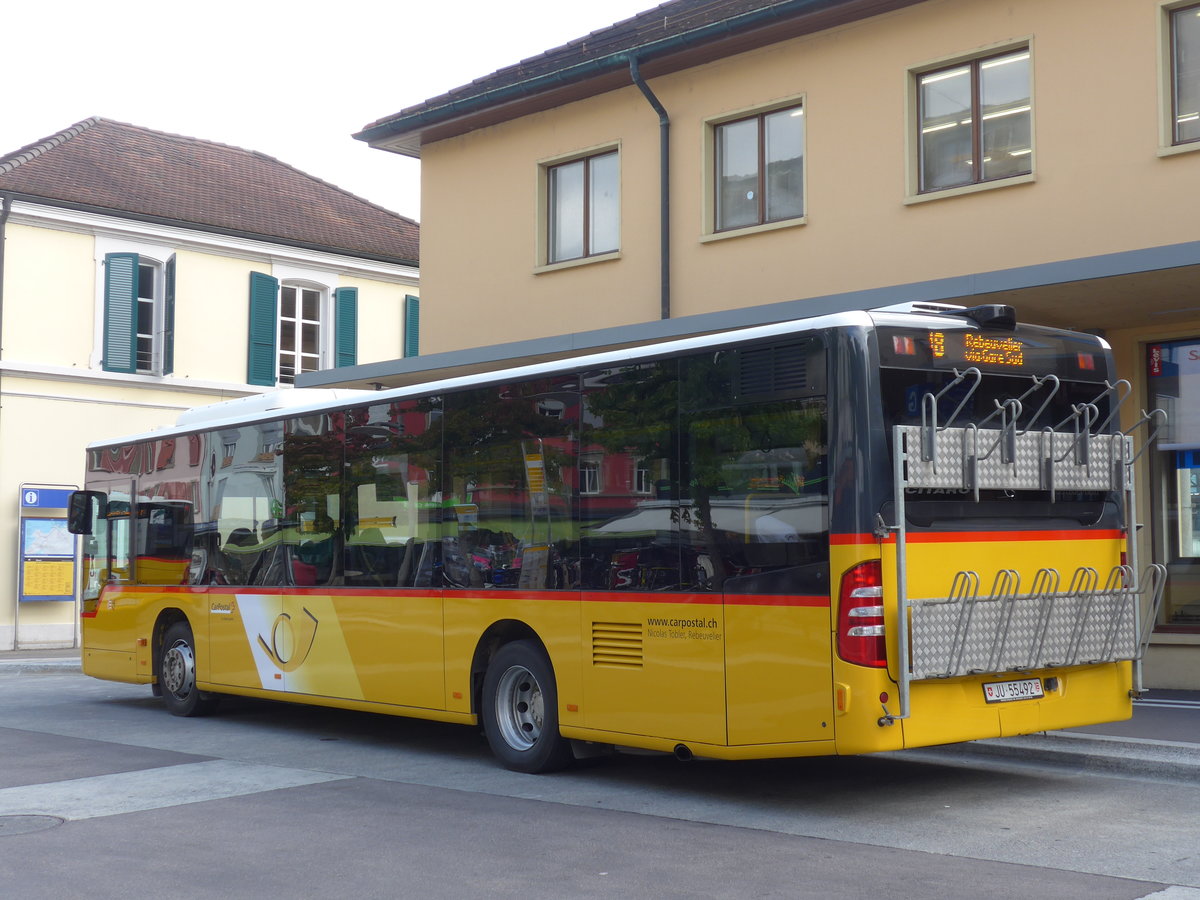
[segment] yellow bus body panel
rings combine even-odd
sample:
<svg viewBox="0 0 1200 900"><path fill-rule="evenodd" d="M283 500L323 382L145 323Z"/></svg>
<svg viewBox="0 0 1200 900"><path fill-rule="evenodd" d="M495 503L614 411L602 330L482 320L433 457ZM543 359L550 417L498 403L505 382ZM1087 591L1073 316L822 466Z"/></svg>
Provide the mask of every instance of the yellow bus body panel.
<svg viewBox="0 0 1200 900"><path fill-rule="evenodd" d="M669 737L676 742L726 743L724 675L725 623L719 595L661 595L662 602L648 602L636 597L613 599L613 594L588 594L581 604L583 698L581 726L609 734L608 741L626 741L626 736Z"/></svg>
<svg viewBox="0 0 1200 900"><path fill-rule="evenodd" d="M786 744L805 741L832 742L836 730L833 718L829 598L805 598L803 605L759 605L778 599L763 595L746 604L726 604L727 639L725 657L728 706L728 744L735 745Z"/></svg>
<svg viewBox="0 0 1200 900"><path fill-rule="evenodd" d="M476 721L472 665L489 628L526 629L545 645L556 675L561 730L566 737L667 751L682 743L695 755L731 759L865 753L1042 731L1131 716L1131 664L1121 662L912 682L909 718L887 726L880 721L899 712L895 635L889 634L889 670L855 665L838 658L836 644L837 594L842 573L863 560L881 559L889 621L896 611L895 543L863 537L831 546L832 605L828 597L795 597L500 591L353 591L349 589L193 588L108 587L84 622L84 672L95 677L138 683L152 682L154 625L164 610L180 610L191 624L197 647L197 683L206 690L459 722ZM1062 566L1062 590L1080 564L1105 574L1119 562L1124 543L1108 531L1095 538L1082 529L1064 535L992 534L921 535L907 544L909 598L946 597L955 571L978 571L985 593L1001 568L1016 570L1026 591L1039 567ZM1020 677L1051 678L1045 699L988 704L983 683Z"/></svg>
<svg viewBox="0 0 1200 900"><path fill-rule="evenodd" d="M445 708L442 641L442 601L437 592L372 595L246 589L210 590L206 613L210 670L203 670L203 680L217 689L251 689L434 709Z"/></svg>
<svg viewBox="0 0 1200 900"><path fill-rule="evenodd" d="M850 664L834 656L833 671L837 751L844 754L867 753L1029 733L1130 718L1131 664L1127 661L915 681L910 684L910 716L889 726L880 722L900 712L896 636L888 634L888 671ZM1089 565L1099 573L1101 586L1111 569L1120 563L1125 544L1118 532L1081 529L1056 534L1009 532L910 535L907 544L907 582L909 600L948 597L955 573L972 570L980 576L980 596L989 597L998 571L1011 568L1021 577L1018 592L1029 590L1039 568L1057 568L1061 574L1060 590L1066 591L1076 568ZM896 542L890 540L880 543L863 542L831 547L835 627L838 585L841 574L863 560L882 557L884 603L889 621L896 621ZM984 697L984 683L1033 677L1058 680L1043 699L989 704Z"/></svg>

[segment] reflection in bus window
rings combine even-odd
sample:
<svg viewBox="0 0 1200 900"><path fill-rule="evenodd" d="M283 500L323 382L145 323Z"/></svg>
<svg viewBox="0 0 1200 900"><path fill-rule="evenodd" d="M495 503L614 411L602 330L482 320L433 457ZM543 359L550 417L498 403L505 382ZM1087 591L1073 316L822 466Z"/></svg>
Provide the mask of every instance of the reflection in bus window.
<svg viewBox="0 0 1200 900"><path fill-rule="evenodd" d="M265 569L278 542L270 540L277 529L282 509L278 473L279 463L275 450L280 432L280 423L265 424L225 430L220 437L223 455L213 480L211 505L213 526L201 529L202 541L215 558L209 563L219 581L230 584L267 584Z"/></svg>
<svg viewBox="0 0 1200 900"><path fill-rule="evenodd" d="M580 496L583 584L595 590L730 591L741 593L813 593L828 590L827 435L823 359L814 341L745 351L704 355L589 374L585 379L584 453L604 453L598 496ZM760 366L765 353L773 363L766 371Z"/></svg>
<svg viewBox="0 0 1200 900"><path fill-rule="evenodd" d="M570 479L576 478L575 448L571 436L578 418L578 386L574 376L487 387L448 397L445 419L447 528L442 550L442 575L445 586L541 589L568 588L576 584L573 562L579 553L572 520Z"/></svg>
<svg viewBox="0 0 1200 900"><path fill-rule="evenodd" d="M580 494L580 582L583 587L595 590L679 590L687 585L680 559L680 512L677 475L678 361L668 361L589 372L583 376L583 412L581 428L581 454L598 465L597 491Z"/></svg>
<svg viewBox="0 0 1200 900"><path fill-rule="evenodd" d="M342 579L341 487L343 470L344 413L330 413L287 420L283 448L283 475L284 501L283 520L271 522L271 534L263 536L264 544L285 550L282 555L272 557L272 563L286 568L271 581L303 585L340 584Z"/></svg>
<svg viewBox="0 0 1200 900"><path fill-rule="evenodd" d="M347 413L345 447L345 489L347 501L344 583L348 585L380 587L432 586L440 536L441 506L436 496L440 490L441 403L436 398L362 407Z"/></svg>
<svg viewBox="0 0 1200 900"><path fill-rule="evenodd" d="M122 487L106 486L107 500L102 503L98 497L91 500L90 534L84 536L82 543L82 556L81 599L85 602L97 600L106 585L129 581L130 572L130 535L129 518L130 506L127 481Z"/></svg>

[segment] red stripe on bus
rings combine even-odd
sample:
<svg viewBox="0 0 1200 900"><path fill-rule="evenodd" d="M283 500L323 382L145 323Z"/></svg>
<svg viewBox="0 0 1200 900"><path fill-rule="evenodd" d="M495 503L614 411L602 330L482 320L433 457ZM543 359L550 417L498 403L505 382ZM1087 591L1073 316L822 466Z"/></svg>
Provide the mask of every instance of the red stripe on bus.
<svg viewBox="0 0 1200 900"><path fill-rule="evenodd" d="M830 608L830 600L829 596L811 595L761 595L739 594L726 594L724 600L726 605L816 608Z"/></svg>
<svg viewBox="0 0 1200 900"><path fill-rule="evenodd" d="M1123 532L1116 529L1100 530L1023 531L954 532L908 533L907 541L916 543L963 542L992 542L1067 541L1090 540L1118 540L1124 537Z"/></svg>
<svg viewBox="0 0 1200 900"><path fill-rule="evenodd" d="M864 533L860 534L850 533L830 534L830 544L835 546L842 545L850 545L871 544L879 542L879 537L873 533Z"/></svg>
<svg viewBox="0 0 1200 900"><path fill-rule="evenodd" d="M498 591L483 593L453 589L391 589L385 589L389 596L427 596L440 593L447 599L458 597L478 600L507 599L537 601L569 601L700 605L774 606L824 608L830 606L830 598L818 595L791 595L691 593L592 591ZM381 592L380 588L338 587L190 586L163 586L135 585L121 590L125 594L192 593L214 597L241 595L344 596L349 594L367 596ZM94 618L95 612L81 615Z"/></svg>

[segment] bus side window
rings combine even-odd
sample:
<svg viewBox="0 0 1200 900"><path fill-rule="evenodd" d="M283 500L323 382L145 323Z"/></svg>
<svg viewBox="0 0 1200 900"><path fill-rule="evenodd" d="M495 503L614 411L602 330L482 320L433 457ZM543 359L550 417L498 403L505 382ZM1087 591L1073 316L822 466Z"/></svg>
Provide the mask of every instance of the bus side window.
<svg viewBox="0 0 1200 900"><path fill-rule="evenodd" d="M681 532L685 561L692 561L692 583L700 590L730 590L740 593L805 593L815 577L822 580L828 556L827 416L823 374L824 356L816 342L806 341L686 357L681 364L680 416L681 482L689 527Z"/></svg>
<svg viewBox="0 0 1200 900"><path fill-rule="evenodd" d="M103 523L100 527L105 535L102 552L105 565L102 571L101 585L105 584L128 583L131 576L131 539L130 504L127 498L117 499L117 495L111 495L107 505Z"/></svg>
<svg viewBox="0 0 1200 900"><path fill-rule="evenodd" d="M440 508L433 498L440 492L441 439L441 404L437 397L374 405L346 412L344 492L346 506L343 578L346 585L386 588L415 586L421 559L440 537ZM426 566L426 583L420 586L430 586L432 563Z"/></svg>
<svg viewBox="0 0 1200 900"><path fill-rule="evenodd" d="M76 491L70 496L69 529L73 534L82 535L82 563L81 596L83 601L96 600L108 578L108 559L109 531L107 517L107 497L102 491Z"/></svg>
<svg viewBox="0 0 1200 900"><path fill-rule="evenodd" d="M138 503L138 545L136 578L139 584L179 584L187 582L194 541L193 513L191 503L186 501L157 500Z"/></svg>
<svg viewBox="0 0 1200 900"><path fill-rule="evenodd" d="M267 560L259 563L266 550L280 543L279 534L289 528L289 523L280 521L282 495L278 474L281 463L272 449L281 438L278 422L265 425L226 430L220 435L225 454L212 482L212 521L205 524L203 546L207 552L208 580L229 584L270 583L264 580Z"/></svg>

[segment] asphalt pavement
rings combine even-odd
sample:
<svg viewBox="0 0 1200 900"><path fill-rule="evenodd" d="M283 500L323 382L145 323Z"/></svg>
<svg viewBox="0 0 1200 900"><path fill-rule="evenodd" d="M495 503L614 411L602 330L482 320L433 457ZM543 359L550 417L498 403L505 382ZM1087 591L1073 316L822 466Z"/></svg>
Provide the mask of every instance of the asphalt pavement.
<svg viewBox="0 0 1200 900"><path fill-rule="evenodd" d="M1200 691L1149 690L1134 702L1134 713L1130 720L1023 736L976 741L948 746L899 751L894 756L969 762L981 757L1018 766L1027 763L1059 765L1068 769L1200 782ZM80 669L80 650L76 649L31 649L0 651L0 674L13 672L68 671Z"/></svg>

